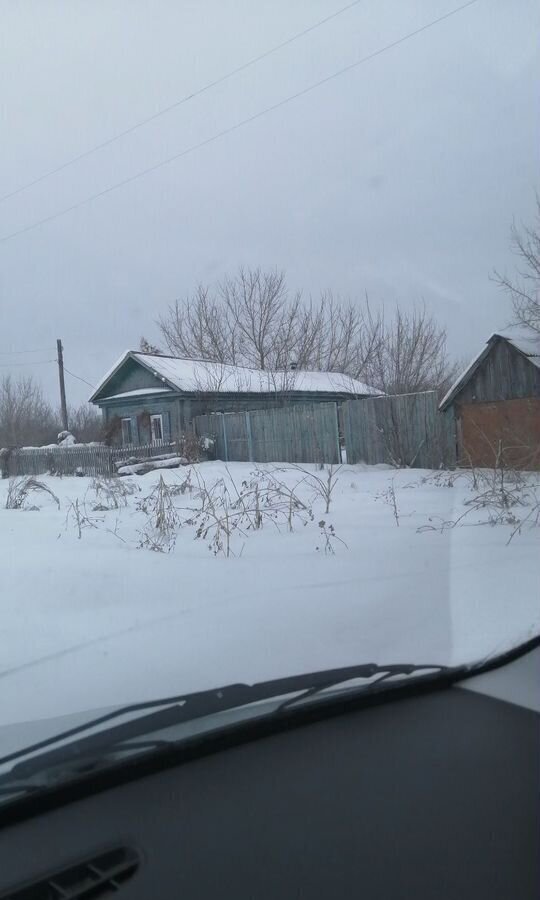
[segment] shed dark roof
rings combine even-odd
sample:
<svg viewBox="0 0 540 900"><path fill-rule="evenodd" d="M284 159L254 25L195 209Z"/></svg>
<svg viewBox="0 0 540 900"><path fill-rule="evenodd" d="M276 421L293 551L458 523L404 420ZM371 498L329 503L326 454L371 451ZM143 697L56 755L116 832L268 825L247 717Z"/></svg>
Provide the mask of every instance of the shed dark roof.
<svg viewBox="0 0 540 900"><path fill-rule="evenodd" d="M490 336L482 349L456 380L439 405L440 410L446 409L469 381L487 356L496 342L501 340L507 342L527 358L530 363L540 369L540 335L533 332L524 332L511 328L507 330L494 333Z"/></svg>

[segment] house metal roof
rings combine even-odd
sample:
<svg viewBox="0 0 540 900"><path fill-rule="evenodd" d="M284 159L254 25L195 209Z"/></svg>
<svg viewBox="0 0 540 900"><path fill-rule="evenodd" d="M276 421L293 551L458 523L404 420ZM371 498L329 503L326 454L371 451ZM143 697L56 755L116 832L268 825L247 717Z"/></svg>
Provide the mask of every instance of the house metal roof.
<svg viewBox="0 0 540 900"><path fill-rule="evenodd" d="M381 395L380 391L343 373L295 370L273 372L200 360L184 359L175 357L154 355L135 351L126 351L100 381L89 399L94 400L127 359L131 358L153 373L160 383L159 387L166 385L171 389L183 392L228 393L248 393L253 394L292 391L311 393L338 393L368 396ZM150 389L128 392L134 397ZM119 397L117 393L112 395L110 399Z"/></svg>

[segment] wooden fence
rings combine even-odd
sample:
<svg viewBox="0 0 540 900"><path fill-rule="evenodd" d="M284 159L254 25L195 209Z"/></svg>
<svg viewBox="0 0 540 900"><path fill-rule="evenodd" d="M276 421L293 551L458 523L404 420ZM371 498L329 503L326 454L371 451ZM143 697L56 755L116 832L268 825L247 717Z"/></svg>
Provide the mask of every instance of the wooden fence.
<svg viewBox="0 0 540 900"><path fill-rule="evenodd" d="M345 443L348 463L363 462L369 464L385 463L401 467L428 468L453 467L456 463L456 447L455 428L453 416L439 412L437 392L430 391L412 394L378 397L347 401L342 406Z"/></svg>
<svg viewBox="0 0 540 900"><path fill-rule="evenodd" d="M337 407L336 403L317 404L256 410L250 412L228 413L217 413L196 417L193 422L197 436L211 436L215 441L216 456L225 461L340 463L340 450Z"/></svg>
<svg viewBox="0 0 540 900"><path fill-rule="evenodd" d="M177 443L164 444L132 447L112 448L101 445L78 445L63 447L25 448L10 451L4 458L2 468L10 476L33 475L37 476L49 473L61 475L71 475L82 474L92 476L110 476L116 474L115 464L134 455L138 457L149 458L177 451Z"/></svg>
<svg viewBox="0 0 540 900"><path fill-rule="evenodd" d="M345 401L339 411L336 403L298 405L233 413L216 413L195 417L193 426L196 436L214 438L215 457L227 461L315 463L338 464L342 459L342 443L345 447L347 463L385 463L401 467L427 468L454 467L456 463L455 423L452 411L440 413L435 391L414 394ZM93 476L115 475L118 462L132 455L145 458L181 451L177 443L120 448L86 445L13 450L2 461L3 473L11 476L36 475L52 472L62 475L83 474ZM340 440L339 419L344 427Z"/></svg>

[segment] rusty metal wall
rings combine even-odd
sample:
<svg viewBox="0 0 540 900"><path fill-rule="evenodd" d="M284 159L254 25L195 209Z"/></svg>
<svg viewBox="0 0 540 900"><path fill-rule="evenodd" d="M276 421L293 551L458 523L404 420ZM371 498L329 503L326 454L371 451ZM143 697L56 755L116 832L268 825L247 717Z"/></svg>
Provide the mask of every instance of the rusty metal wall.
<svg viewBox="0 0 540 900"><path fill-rule="evenodd" d="M491 402L476 402L456 405L456 415L460 440L460 464L481 467L493 467L500 464L512 468L540 470L540 397L530 397Z"/></svg>

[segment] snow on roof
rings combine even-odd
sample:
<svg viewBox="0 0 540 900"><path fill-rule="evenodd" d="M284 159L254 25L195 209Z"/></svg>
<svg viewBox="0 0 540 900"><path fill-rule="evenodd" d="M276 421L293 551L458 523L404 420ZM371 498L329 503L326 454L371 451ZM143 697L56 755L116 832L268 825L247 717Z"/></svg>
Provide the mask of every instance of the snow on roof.
<svg viewBox="0 0 540 900"><path fill-rule="evenodd" d="M154 371L158 377L163 377L179 390L186 391L234 392L257 393L271 393L277 390L290 390L311 392L379 394L377 390L359 381L341 373L294 370L272 372L199 360L194 360L135 353L131 355L148 368Z"/></svg>
<svg viewBox="0 0 540 900"><path fill-rule="evenodd" d="M133 358L172 389L188 392L235 393L273 393L277 391L291 391L327 393L340 393L369 396L380 395L380 391L343 373L293 370L272 372L206 361L155 355L127 350L97 386L89 400L93 400L128 357ZM141 389L111 396L115 398L128 395L136 396L156 389Z"/></svg>
<svg viewBox="0 0 540 900"><path fill-rule="evenodd" d="M107 396L107 399L118 399L134 397L138 397L144 395L156 395L164 393L170 393L173 391L168 387L158 387L154 388L147 388L135 389Z"/></svg>
<svg viewBox="0 0 540 900"><path fill-rule="evenodd" d="M533 365L540 368L540 335L511 327L503 331L498 331L491 334L483 348L460 374L444 397L439 405L439 409L443 410L448 406L488 353L492 344L498 339L506 340L527 357Z"/></svg>

